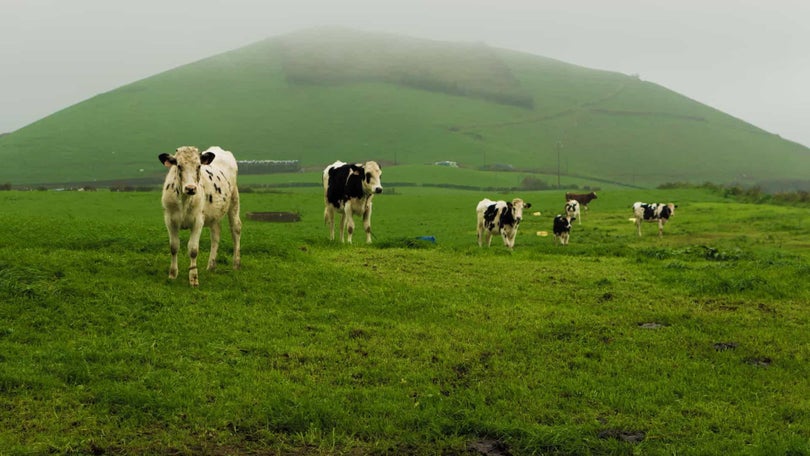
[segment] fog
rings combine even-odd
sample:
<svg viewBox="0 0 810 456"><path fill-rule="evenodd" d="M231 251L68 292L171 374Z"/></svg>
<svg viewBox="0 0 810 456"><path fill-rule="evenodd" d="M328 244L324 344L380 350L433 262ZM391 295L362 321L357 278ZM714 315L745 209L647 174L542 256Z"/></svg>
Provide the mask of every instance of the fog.
<svg viewBox="0 0 810 456"><path fill-rule="evenodd" d="M477 0L309 0L287 1L265 0L143 0L134 3L103 0L5 0L0 8L0 132L9 132L97 94L205 57L234 49L256 41L310 27L339 26L441 40L483 43L557 59L585 67L635 74L791 140L810 146L810 44L810 2L806 0L681 0L585 0L581 1Z"/></svg>

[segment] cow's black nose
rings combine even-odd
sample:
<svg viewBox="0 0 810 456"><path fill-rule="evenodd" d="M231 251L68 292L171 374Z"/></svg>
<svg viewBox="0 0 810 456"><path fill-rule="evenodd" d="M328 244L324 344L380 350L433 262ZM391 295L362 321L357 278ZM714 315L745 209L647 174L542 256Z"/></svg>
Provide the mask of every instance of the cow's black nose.
<svg viewBox="0 0 810 456"><path fill-rule="evenodd" d="M382 187L378 187L374 190L376 191L374 192L378 194L383 192L383 191Z"/></svg>

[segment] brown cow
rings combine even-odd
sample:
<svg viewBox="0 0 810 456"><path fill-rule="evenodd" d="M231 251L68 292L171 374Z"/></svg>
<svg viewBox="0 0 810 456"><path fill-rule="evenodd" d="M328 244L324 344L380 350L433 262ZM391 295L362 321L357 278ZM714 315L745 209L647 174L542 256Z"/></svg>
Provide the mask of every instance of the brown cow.
<svg viewBox="0 0 810 456"><path fill-rule="evenodd" d="M565 196L566 203L571 200L576 200L583 207L587 210L588 209L588 205L592 200L597 199L597 195L593 192L585 194L579 194L567 192Z"/></svg>

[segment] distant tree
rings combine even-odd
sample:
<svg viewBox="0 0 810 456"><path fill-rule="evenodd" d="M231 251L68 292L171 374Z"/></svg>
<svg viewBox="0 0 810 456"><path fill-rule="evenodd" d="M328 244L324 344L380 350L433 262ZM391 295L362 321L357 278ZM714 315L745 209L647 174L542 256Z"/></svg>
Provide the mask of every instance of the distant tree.
<svg viewBox="0 0 810 456"><path fill-rule="evenodd" d="M521 189L530 190L545 190L551 188L548 183L538 178L531 176L526 176L522 181L520 187Z"/></svg>

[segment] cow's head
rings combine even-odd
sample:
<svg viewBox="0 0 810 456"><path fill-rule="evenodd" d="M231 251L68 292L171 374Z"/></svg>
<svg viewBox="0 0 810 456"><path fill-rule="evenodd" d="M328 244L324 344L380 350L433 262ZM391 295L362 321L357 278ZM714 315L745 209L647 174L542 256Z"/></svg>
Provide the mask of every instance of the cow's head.
<svg viewBox="0 0 810 456"><path fill-rule="evenodd" d="M382 174L380 166L375 161L368 161L363 166L363 170L364 174L363 179L363 185L364 193L368 194L377 193L382 193L383 189L381 182L381 174Z"/></svg>
<svg viewBox="0 0 810 456"><path fill-rule="evenodd" d="M200 177L200 172L201 166L210 164L215 159L215 154L211 152L206 152L201 155L197 148L192 146L183 146L176 149L175 155L163 153L159 155L159 160L172 172L176 172L175 178L177 182L177 186L187 195L192 196L197 193Z"/></svg>
<svg viewBox="0 0 810 456"><path fill-rule="evenodd" d="M518 224L522 220L523 208L531 208L531 204L525 202L520 198L515 198L512 202L512 209L514 217Z"/></svg>
<svg viewBox="0 0 810 456"><path fill-rule="evenodd" d="M589 199L597 199L597 196L595 192L591 192L587 195L591 198Z"/></svg>
<svg viewBox="0 0 810 456"><path fill-rule="evenodd" d="M661 212L660 217L666 219L667 219L673 215L674 211L677 206L672 203L668 203L664 205L662 204Z"/></svg>

